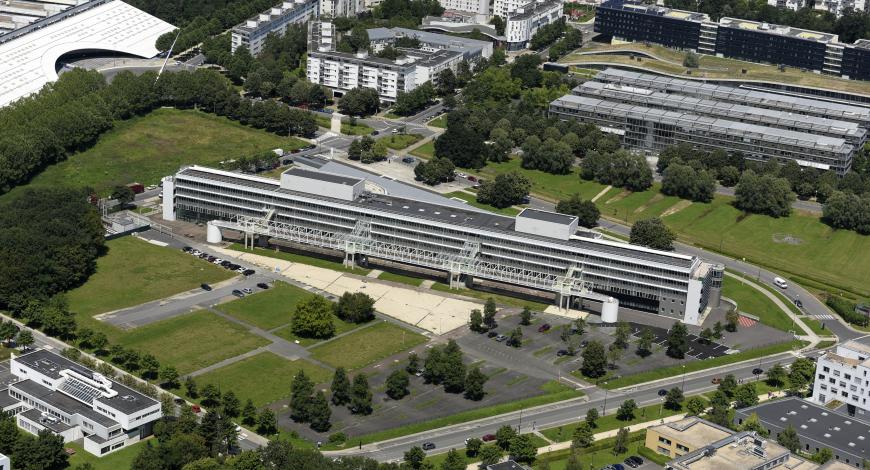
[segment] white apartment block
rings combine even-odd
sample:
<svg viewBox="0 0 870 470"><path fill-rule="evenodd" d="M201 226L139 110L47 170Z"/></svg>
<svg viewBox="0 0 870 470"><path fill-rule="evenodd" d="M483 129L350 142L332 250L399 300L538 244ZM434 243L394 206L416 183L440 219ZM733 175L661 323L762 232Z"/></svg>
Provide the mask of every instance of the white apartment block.
<svg viewBox="0 0 870 470"><path fill-rule="evenodd" d="M155 400L105 377L83 366L47 350L35 350L10 359L10 370L17 380L4 389L1 401L3 410L15 414L17 423L20 428L35 435L44 429L63 437L64 442L83 440L83 449L97 456L105 455L135 443L152 434L152 424L162 416L160 403Z"/></svg>
<svg viewBox="0 0 870 470"><path fill-rule="evenodd" d="M339 17L353 17L364 10L365 6L362 0L320 0L320 17L327 17L335 18Z"/></svg>
<svg viewBox="0 0 870 470"><path fill-rule="evenodd" d="M488 16L490 11L489 0L439 0L440 5L446 10L451 10L456 11L473 13L477 15Z"/></svg>
<svg viewBox="0 0 870 470"><path fill-rule="evenodd" d="M818 10L826 11L834 14L839 17L843 14L844 10L849 9L860 12L865 12L870 11L870 2L863 0L816 0L814 8Z"/></svg>
<svg viewBox="0 0 870 470"><path fill-rule="evenodd" d="M285 1L266 11L245 21L232 29L231 46L231 51L235 52L237 48L242 47L247 48L252 56L256 56L262 51L265 41L269 34L283 35L290 25L302 23L319 16L320 0L295 0L293 1ZM336 0L350 2L356 0Z"/></svg>
<svg viewBox="0 0 870 470"><path fill-rule="evenodd" d="M767 0L768 5L776 7L782 9L788 9L796 11L806 6L806 0Z"/></svg>
<svg viewBox="0 0 870 470"><path fill-rule="evenodd" d="M559 21L563 16L563 0L550 0L546 1L537 1L525 3L507 14L506 19L505 36L507 44L506 48L510 51L520 50L526 48L530 40L541 27ZM497 7L501 0L496 0Z"/></svg>
<svg viewBox="0 0 870 470"><path fill-rule="evenodd" d="M816 373L811 400L823 405L835 400L844 403L847 407L848 413L862 415L866 418L870 418L870 347L866 344L852 340L837 346L836 352L827 352L818 358Z"/></svg>

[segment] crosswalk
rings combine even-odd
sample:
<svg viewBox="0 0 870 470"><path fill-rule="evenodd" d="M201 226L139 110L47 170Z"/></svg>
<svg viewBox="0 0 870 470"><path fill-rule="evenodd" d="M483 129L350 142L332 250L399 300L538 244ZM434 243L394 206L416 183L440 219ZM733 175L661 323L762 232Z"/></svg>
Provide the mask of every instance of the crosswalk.
<svg viewBox="0 0 870 470"><path fill-rule="evenodd" d="M815 315L811 315L813 318L821 320L834 320L833 316L829 314L817 314Z"/></svg>
<svg viewBox="0 0 870 470"><path fill-rule="evenodd" d="M757 321L748 317L741 315L740 315L738 319L738 323L741 327L746 328L748 328L754 326L757 322Z"/></svg>

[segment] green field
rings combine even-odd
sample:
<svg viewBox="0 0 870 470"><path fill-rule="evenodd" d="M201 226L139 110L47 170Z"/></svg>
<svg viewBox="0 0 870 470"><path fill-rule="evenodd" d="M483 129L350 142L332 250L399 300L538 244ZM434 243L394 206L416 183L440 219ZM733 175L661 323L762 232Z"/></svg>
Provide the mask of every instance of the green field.
<svg viewBox="0 0 870 470"><path fill-rule="evenodd" d="M378 279L405 284L415 287L419 287L422 283L424 279L420 278L413 277L405 275L388 272L382 272L378 277Z"/></svg>
<svg viewBox="0 0 870 470"><path fill-rule="evenodd" d="M822 323L820 320L810 317L802 317L801 319L803 323L809 327L815 333L820 336L832 336L834 335L827 327L823 329L822 327ZM836 321L835 319L830 321Z"/></svg>
<svg viewBox="0 0 870 470"><path fill-rule="evenodd" d="M427 125L434 127L441 128L446 128L447 121L446 114L442 114L437 117L429 121L428 121Z"/></svg>
<svg viewBox="0 0 870 470"><path fill-rule="evenodd" d="M307 347L324 341L327 339L305 338L296 336L292 331L292 326L288 325L273 332L275 335L292 342L298 341L300 345ZM342 334L363 326L368 323L360 324L346 322L335 316L333 318L333 323L335 327L335 336Z"/></svg>
<svg viewBox="0 0 870 470"><path fill-rule="evenodd" d="M351 124L343 120L341 127L341 133L348 135L369 135L374 129L364 124ZM331 128L331 118L316 116L316 121L319 126L329 129Z"/></svg>
<svg viewBox="0 0 870 470"><path fill-rule="evenodd" d="M200 387L209 383L217 385L222 392L232 390L242 402L250 398L258 408L271 403L290 396L292 379L300 369L316 383L328 382L332 375L331 371L303 359L292 361L285 359L270 352L263 352L258 354L197 377L197 382Z"/></svg>
<svg viewBox="0 0 870 470"><path fill-rule="evenodd" d="M426 337L408 330L389 322L383 321L375 324L310 349L313 358L335 367L344 367L350 370L358 369L396 353L412 348L427 341Z"/></svg>
<svg viewBox="0 0 870 470"><path fill-rule="evenodd" d="M514 207L508 207L500 209L487 204L479 203L476 199L476 195L468 193L464 191L456 191L444 194L445 197L462 199L472 206L492 212L502 215L513 217L519 214L520 210Z"/></svg>
<svg viewBox="0 0 870 470"><path fill-rule="evenodd" d="M341 262L329 260L271 249L255 248L253 250L244 248L243 245L239 245L234 243L229 246L230 249L283 260L295 263L299 263L332 270L346 272L361 275L365 275L369 273L371 269L362 268L358 267L352 268L345 267Z"/></svg>
<svg viewBox="0 0 870 470"><path fill-rule="evenodd" d="M403 149L421 140L423 136L416 134L394 134L390 136L379 140L382 142L390 149L399 150Z"/></svg>
<svg viewBox="0 0 870 470"><path fill-rule="evenodd" d="M161 177L174 173L183 165L200 164L214 166L221 161L276 148L291 149L306 145L301 140L277 135L245 126L225 118L192 110L158 109L144 116L116 123L114 129L102 135L94 146L44 170L28 186L58 186L93 187L97 192L105 194L115 186L135 182L146 184L157 184Z"/></svg>
<svg viewBox="0 0 870 470"><path fill-rule="evenodd" d="M276 282L269 290L258 292L254 295L250 295L238 300L223 304L218 307L221 311L241 320L265 330L269 330L291 322L292 315L298 302L314 294L292 285L282 282Z"/></svg>
<svg viewBox="0 0 870 470"><path fill-rule="evenodd" d="M673 411L656 404L638 408L635 413L635 419L628 421L621 421L616 418L616 414L612 411L608 414L600 417L596 422L595 433L603 432L613 430L622 427L658 419L683 413L685 410ZM541 433L547 438L554 442L561 442L571 440L574 431L581 421L566 425L542 430ZM613 406L619 406L620 402L613 402ZM608 402L608 409L611 405ZM600 407L597 411L601 412Z"/></svg>
<svg viewBox="0 0 870 470"><path fill-rule="evenodd" d="M586 181L579 178L577 168L573 168L571 173L564 175L556 175L536 170L526 170L521 167L521 159L515 157L504 163L490 163L480 170L468 172L487 179L493 179L496 175L513 171L519 171L531 181L532 185L531 192L542 198L555 202L561 199L566 199L576 192L584 199L592 199L607 186L591 181Z"/></svg>
<svg viewBox="0 0 870 470"><path fill-rule="evenodd" d="M433 158L434 154L434 140L421 145L410 152L410 154L427 160Z"/></svg>
<svg viewBox="0 0 870 470"><path fill-rule="evenodd" d="M245 327L224 319L213 313L206 311L197 311L139 327L119 337L120 344L128 348L153 354L163 364L172 364L183 375L268 344L267 340L246 331Z"/></svg>
<svg viewBox="0 0 870 470"><path fill-rule="evenodd" d="M729 276L724 277L722 289L722 295L737 302L739 310L759 317L762 324L784 331L798 331L799 327L796 326L786 313L781 310L778 306L763 293L746 284L742 283L740 279L735 279Z"/></svg>
<svg viewBox="0 0 870 470"><path fill-rule="evenodd" d="M99 328L109 334L107 328L114 332L119 331L90 317L94 315L136 305L170 296L197 287L202 283L214 283L230 278L235 274L212 264L186 254L179 250L157 246L133 237L124 237L107 242L108 253L97 260L97 269L84 285L71 291L67 295L71 311L76 313L79 325Z"/></svg>

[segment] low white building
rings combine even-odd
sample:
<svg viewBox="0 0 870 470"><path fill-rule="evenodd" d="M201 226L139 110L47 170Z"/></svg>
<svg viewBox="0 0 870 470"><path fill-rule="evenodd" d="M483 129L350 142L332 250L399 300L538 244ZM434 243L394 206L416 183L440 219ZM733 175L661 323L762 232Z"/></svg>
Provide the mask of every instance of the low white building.
<svg viewBox="0 0 870 470"><path fill-rule="evenodd" d="M806 6L806 0L767 0L768 5L776 7L782 9L788 9L796 11Z"/></svg>
<svg viewBox="0 0 870 470"><path fill-rule="evenodd" d="M20 428L33 434L46 430L63 437L65 442L83 439L85 450L97 456L103 456L137 442L152 434L152 424L162 416L160 403L155 400L103 376L83 366L47 350L36 350L10 359L10 371L18 381L9 385L8 389L0 390L10 398L1 400L4 410L10 410L16 414L16 422Z"/></svg>
<svg viewBox="0 0 870 470"><path fill-rule="evenodd" d="M827 352L818 358L816 373L811 400L823 405L835 400L845 404L850 415L856 414L870 419L870 361L870 345L854 340L838 345L835 352Z"/></svg>
<svg viewBox="0 0 870 470"><path fill-rule="evenodd" d="M319 16L320 0L293 0L280 3L268 10L250 18L232 29L231 48L232 53L240 47L247 48L252 56L256 56L262 51L265 41L269 34L283 35L290 25L303 23ZM343 0L350 2L355 0Z"/></svg>
<svg viewBox="0 0 870 470"><path fill-rule="evenodd" d="M512 10L506 17L506 24L504 33L507 50L512 51L524 49L528 47L529 42L538 30L542 27L558 21L564 16L562 0L549 0L528 2Z"/></svg>
<svg viewBox="0 0 870 470"><path fill-rule="evenodd" d="M866 12L870 11L870 3L865 0L817 0L814 5L815 9L829 12L834 14L839 18L847 8L857 12Z"/></svg>

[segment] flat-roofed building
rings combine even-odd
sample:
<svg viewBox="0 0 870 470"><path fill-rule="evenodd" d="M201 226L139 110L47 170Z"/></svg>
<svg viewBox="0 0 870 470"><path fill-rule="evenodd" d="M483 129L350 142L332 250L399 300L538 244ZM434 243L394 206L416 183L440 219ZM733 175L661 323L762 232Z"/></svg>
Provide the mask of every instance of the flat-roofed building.
<svg viewBox="0 0 870 470"><path fill-rule="evenodd" d="M818 465L791 454L789 450L772 440L765 439L752 432L740 432L729 436L695 451L684 454L668 463L668 467L674 470L770 470L774 469L787 470L816 470Z"/></svg>
<svg viewBox="0 0 870 470"><path fill-rule="evenodd" d="M853 340L838 345L835 352L827 351L818 358L816 370L816 379L813 384L813 392L811 400L823 405L827 404L833 401L838 401L846 405L848 413L866 419L870 419L870 345L861 340Z"/></svg>
<svg viewBox="0 0 870 470"><path fill-rule="evenodd" d="M516 219L458 205L435 194L424 200L387 194L347 191L346 198L326 189L323 179L344 188L357 188L361 178L345 178L333 183L333 175L292 172L293 178L271 179L193 166L164 179L164 219L171 220L208 221L215 227L248 234L247 239L275 240L294 244L303 250L327 250L351 263L377 259L445 272L454 286L477 279L492 284L554 296L565 306L582 298L600 302L614 296L622 306L650 312L698 325L708 304L716 305L723 267L710 265L695 257L599 239L568 235L575 223L574 217L533 210ZM548 225L535 225L538 218Z"/></svg>
<svg viewBox="0 0 870 470"><path fill-rule="evenodd" d="M231 49L233 53L240 47L247 48L252 56L258 56L265 45L265 41L269 34L283 35L291 25L302 24L319 16L320 0L296 0L292 1L284 1L232 28Z"/></svg>
<svg viewBox="0 0 870 470"><path fill-rule="evenodd" d="M691 417L678 421L651 427L646 430L645 446L659 454L669 457L675 458L700 449L733 435L733 431L705 420L695 417Z"/></svg>
<svg viewBox="0 0 870 470"><path fill-rule="evenodd" d="M532 1L520 5L507 14L504 33L507 50L513 51L527 48L533 36L543 27L561 20L564 16L564 0L546 0L544 1Z"/></svg>

